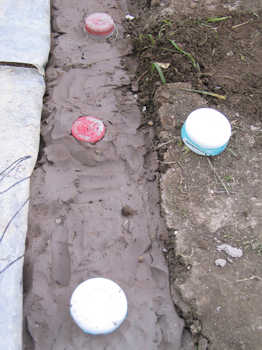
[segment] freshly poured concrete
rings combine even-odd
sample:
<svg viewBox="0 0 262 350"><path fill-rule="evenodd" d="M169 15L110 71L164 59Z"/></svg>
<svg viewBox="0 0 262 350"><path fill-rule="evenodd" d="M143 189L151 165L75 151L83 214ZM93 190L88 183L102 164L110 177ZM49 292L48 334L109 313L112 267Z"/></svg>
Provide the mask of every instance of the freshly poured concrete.
<svg viewBox="0 0 262 350"><path fill-rule="evenodd" d="M121 24L126 14L124 0L120 6L118 1L62 1L54 1L53 17L54 39L53 45L54 49L47 72L47 96L43 116L42 134L45 144L41 161L32 178L30 218L24 280L25 296L25 349L32 350L48 349L129 350L137 349L164 350L180 350L184 323L176 314L169 292L168 271L162 251L163 246L158 239L166 233L160 214L157 175L157 156L152 150L152 130L140 132L141 115L134 95L128 87L132 83L121 59L129 52L129 44ZM125 291L128 302L128 315L122 326L112 334L103 336L85 335L74 323L69 312L71 295L78 284L91 277L105 277L113 280ZM118 38L107 42L97 42L90 39L84 31L84 16L97 11L110 13L118 27ZM71 134L72 123L81 115L91 115L100 118L106 125L106 136L95 145L77 141Z"/></svg>

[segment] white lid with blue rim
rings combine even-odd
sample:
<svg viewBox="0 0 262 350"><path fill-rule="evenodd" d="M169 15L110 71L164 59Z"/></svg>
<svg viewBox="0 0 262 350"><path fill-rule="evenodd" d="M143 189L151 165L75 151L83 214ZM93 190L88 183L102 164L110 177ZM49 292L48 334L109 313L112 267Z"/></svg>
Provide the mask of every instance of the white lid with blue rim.
<svg viewBox="0 0 262 350"><path fill-rule="evenodd" d="M223 114L216 110L211 108L200 108L193 111L188 117L185 123L186 132L189 137L194 143L198 145L202 148L213 149L221 147L229 142L231 134L231 126L229 121Z"/></svg>

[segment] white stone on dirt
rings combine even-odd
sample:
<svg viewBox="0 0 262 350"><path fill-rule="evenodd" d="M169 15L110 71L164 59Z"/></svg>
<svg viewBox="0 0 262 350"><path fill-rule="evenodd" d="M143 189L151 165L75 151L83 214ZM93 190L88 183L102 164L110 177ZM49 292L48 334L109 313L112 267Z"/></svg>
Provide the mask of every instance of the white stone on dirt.
<svg viewBox="0 0 262 350"><path fill-rule="evenodd" d="M126 19L132 21L135 17L129 14L128 13L125 17Z"/></svg>
<svg viewBox="0 0 262 350"><path fill-rule="evenodd" d="M228 262L224 259L218 259L215 261L215 265L219 267L225 267L225 266L227 263Z"/></svg>
<svg viewBox="0 0 262 350"><path fill-rule="evenodd" d="M231 246L227 244L222 244L218 246L217 247L217 251L224 251L225 253L233 258L239 258L243 256L243 252L241 248L236 248Z"/></svg>
<svg viewBox="0 0 262 350"><path fill-rule="evenodd" d="M55 222L57 223L55 224L59 224L58 225L62 223L62 219L60 218L56 218Z"/></svg>

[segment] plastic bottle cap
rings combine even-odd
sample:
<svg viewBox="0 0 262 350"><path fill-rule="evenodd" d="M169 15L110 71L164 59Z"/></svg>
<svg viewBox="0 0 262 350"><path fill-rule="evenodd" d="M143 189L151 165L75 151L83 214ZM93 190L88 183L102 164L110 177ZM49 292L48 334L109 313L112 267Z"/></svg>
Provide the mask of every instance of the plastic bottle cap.
<svg viewBox="0 0 262 350"><path fill-rule="evenodd" d="M202 148L213 149L221 147L228 143L231 135L231 126L227 118L221 113L211 108L199 108L191 113L186 120L185 125L186 132L189 137L194 143L198 145Z"/></svg>
<svg viewBox="0 0 262 350"><path fill-rule="evenodd" d="M111 35L114 31L115 29L115 25L113 19L108 14L104 13L96 13L89 15L85 20L85 28L88 33L93 35L106 37Z"/></svg>
<svg viewBox="0 0 262 350"><path fill-rule="evenodd" d="M95 117L91 116L83 116L81 117L80 117L73 123L72 128L72 135L77 139L81 141L83 141L91 143L95 143L102 139L104 137L105 133L105 127L103 122Z"/></svg>
<svg viewBox="0 0 262 350"><path fill-rule="evenodd" d="M127 315L127 300L124 292L116 283L108 279L102 278L94 278L87 280L79 285L72 294L70 306L70 312L72 317L76 323L85 333L97 335L98 334L107 334L116 330L123 322Z"/></svg>

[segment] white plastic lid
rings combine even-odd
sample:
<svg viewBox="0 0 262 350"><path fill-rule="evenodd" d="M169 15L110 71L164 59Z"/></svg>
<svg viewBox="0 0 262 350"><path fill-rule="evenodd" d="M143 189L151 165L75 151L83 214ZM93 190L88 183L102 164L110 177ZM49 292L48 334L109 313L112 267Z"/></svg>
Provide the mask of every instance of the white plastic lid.
<svg viewBox="0 0 262 350"><path fill-rule="evenodd" d="M94 278L87 280L79 285L72 294L70 306L70 312L72 317L78 326L85 332L91 334L104 334L111 333L119 327L126 317L127 313L127 300L124 292L116 283L108 279L102 278Z"/></svg>
<svg viewBox="0 0 262 350"><path fill-rule="evenodd" d="M216 148L220 147L224 145L228 142L231 135L231 126L227 118L221 113L211 108L199 108L191 113L188 117L185 123L185 128L188 135L193 142L204 148Z"/></svg>

